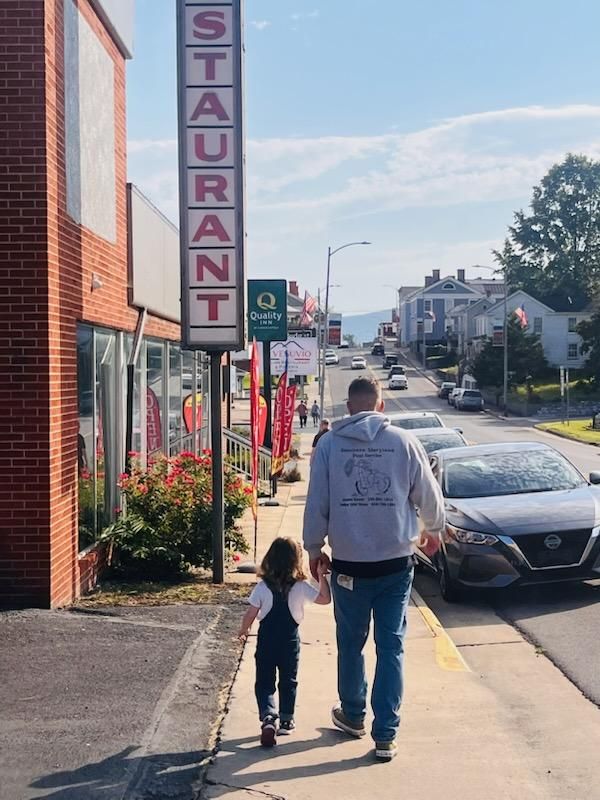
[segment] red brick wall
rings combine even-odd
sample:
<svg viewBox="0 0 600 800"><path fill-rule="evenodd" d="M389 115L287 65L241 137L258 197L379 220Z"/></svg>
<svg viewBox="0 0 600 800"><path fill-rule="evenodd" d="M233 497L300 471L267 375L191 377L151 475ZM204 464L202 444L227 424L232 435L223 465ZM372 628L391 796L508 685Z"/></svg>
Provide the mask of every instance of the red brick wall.
<svg viewBox="0 0 600 800"><path fill-rule="evenodd" d="M47 202L46 179L44 167L45 143L44 19L42 1L0 0L0 210L0 597L11 596L14 603L42 604L47 601L50 560L49 545L49 384L47 318L48 314L47 277L44 257L47 240L46 218Z"/></svg>
<svg viewBox="0 0 600 800"><path fill-rule="evenodd" d="M117 242L112 245L74 223L66 213L65 159L64 150L63 0L0 0L0 44L3 54L0 71L0 412L0 602L57 606L79 595L79 585L90 564L78 566L77 503L77 393L76 324L81 320L133 332L138 313L127 305L125 66L123 58L86 0L78 0L79 8L114 61L115 78ZM178 339L179 327L156 319L149 319L146 334ZM101 276L103 288L91 292L92 272Z"/></svg>

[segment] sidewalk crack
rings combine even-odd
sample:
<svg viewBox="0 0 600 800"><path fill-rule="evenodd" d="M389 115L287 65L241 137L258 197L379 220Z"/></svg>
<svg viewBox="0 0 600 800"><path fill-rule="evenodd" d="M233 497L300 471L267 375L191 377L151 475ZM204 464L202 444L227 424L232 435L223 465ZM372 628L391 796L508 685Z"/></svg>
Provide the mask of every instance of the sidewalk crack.
<svg viewBox="0 0 600 800"><path fill-rule="evenodd" d="M284 796L274 794L257 789L234 785L209 779L205 779L204 784L205 786L216 787L221 787L233 789L240 791L246 792L251 795L262 797L270 798L270 800L287 800Z"/></svg>

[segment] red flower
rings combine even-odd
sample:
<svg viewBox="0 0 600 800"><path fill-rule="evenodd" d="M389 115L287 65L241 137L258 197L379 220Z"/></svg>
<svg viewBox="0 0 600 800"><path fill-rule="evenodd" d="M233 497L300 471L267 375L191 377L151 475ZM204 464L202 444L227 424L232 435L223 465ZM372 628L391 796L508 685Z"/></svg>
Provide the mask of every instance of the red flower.
<svg viewBox="0 0 600 800"><path fill-rule="evenodd" d="M233 561L235 562L239 562L241 560L239 554L238 556L237 554L233 556Z"/></svg>

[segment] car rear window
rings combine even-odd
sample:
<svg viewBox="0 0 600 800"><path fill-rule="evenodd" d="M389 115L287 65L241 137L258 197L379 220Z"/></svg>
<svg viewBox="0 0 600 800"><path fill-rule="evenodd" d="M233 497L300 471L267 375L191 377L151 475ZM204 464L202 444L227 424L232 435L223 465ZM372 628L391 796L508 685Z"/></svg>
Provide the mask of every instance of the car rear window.
<svg viewBox="0 0 600 800"><path fill-rule="evenodd" d="M426 452L430 453L436 450L465 446L465 443L461 436L457 433L452 432L448 434L420 436L418 437Z"/></svg>
<svg viewBox="0 0 600 800"><path fill-rule="evenodd" d="M390 420L393 426L402 428L407 430L425 428L443 427L441 421L436 417L413 417L415 418L394 419Z"/></svg>
<svg viewBox="0 0 600 800"><path fill-rule="evenodd" d="M463 396L464 397L472 397L481 398L481 392L477 390L465 390Z"/></svg>

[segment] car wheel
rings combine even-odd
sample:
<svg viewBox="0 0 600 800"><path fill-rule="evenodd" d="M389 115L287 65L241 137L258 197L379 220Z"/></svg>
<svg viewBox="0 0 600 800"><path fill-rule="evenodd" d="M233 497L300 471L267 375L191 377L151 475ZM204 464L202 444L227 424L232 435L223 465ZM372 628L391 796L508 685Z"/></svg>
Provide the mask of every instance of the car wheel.
<svg viewBox="0 0 600 800"><path fill-rule="evenodd" d="M440 588L440 593L442 597L446 602L451 603L458 602L461 598L461 592L458 583L451 578L444 554L440 554L438 560L438 577Z"/></svg>

